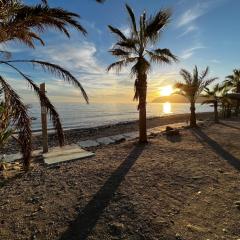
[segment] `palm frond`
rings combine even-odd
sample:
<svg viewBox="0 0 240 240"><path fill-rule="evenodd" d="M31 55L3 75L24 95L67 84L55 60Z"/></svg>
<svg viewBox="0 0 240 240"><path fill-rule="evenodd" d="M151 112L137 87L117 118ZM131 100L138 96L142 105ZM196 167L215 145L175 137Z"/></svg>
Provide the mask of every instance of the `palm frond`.
<svg viewBox="0 0 240 240"><path fill-rule="evenodd" d="M112 69L116 69L116 71L118 74L121 70L123 66L127 66L128 64L134 62L135 60L136 62L138 58L136 57L134 58L129 58L118 61L111 64L107 67L107 71L110 71Z"/></svg>
<svg viewBox="0 0 240 240"><path fill-rule="evenodd" d="M44 42L40 37L38 33L42 33L44 31L49 28L53 28L63 32L66 36L70 37L69 29L68 31L67 27L69 26L74 28L81 33L86 34L86 31L76 19L80 17L79 15L65 10L60 8L51 8L46 4L42 4L31 6L25 5L19 1L19 4L15 7L7 6L7 8L12 10L7 11L5 15L0 17L1 21L0 42L4 42L14 40L18 40L31 47L34 47L34 40L38 40L43 44ZM21 29L21 31L18 30Z"/></svg>
<svg viewBox="0 0 240 240"><path fill-rule="evenodd" d="M25 106L18 95L5 80L1 75L0 77L0 83L2 86L4 91L8 96L8 100L10 104L12 109L14 109L12 116L14 123L15 121L16 129L19 131L18 136L19 143L21 144L21 152L23 156L24 165L27 171L29 169L31 156L31 150L32 152L31 143L32 136L31 133L31 122L27 110Z"/></svg>
<svg viewBox="0 0 240 240"><path fill-rule="evenodd" d="M171 11L168 9L164 9L166 10L161 10L154 16L152 16L147 20L147 24L145 32L146 37L148 37L151 41L155 42L158 38L161 30L169 23L171 15Z"/></svg>
<svg viewBox="0 0 240 240"><path fill-rule="evenodd" d="M129 5L127 4L126 3L126 8L130 17L131 21L132 28L135 35L137 35L137 29L135 16L133 11Z"/></svg>
<svg viewBox="0 0 240 240"><path fill-rule="evenodd" d="M170 50L165 48L166 49L157 49L153 51L149 51L147 50L145 51L149 54L151 61L161 63L168 63L168 64L174 61L176 62L178 61L177 57L172 54Z"/></svg>
<svg viewBox="0 0 240 240"><path fill-rule="evenodd" d="M35 60L12 60L10 61L0 61L0 63L6 64L7 63L20 63L18 62L25 63L31 63L31 64L40 66L45 71L51 72L51 73L56 75L56 76L60 77L65 81L66 81L71 84L80 89L84 98L88 104L88 97L84 89L80 83L70 72L58 65L43 61Z"/></svg>
<svg viewBox="0 0 240 240"><path fill-rule="evenodd" d="M112 55L120 57L124 57L124 58L128 57L131 53L127 51L125 51L119 48L113 48L115 49L110 49L112 50L108 51L112 53Z"/></svg>
<svg viewBox="0 0 240 240"><path fill-rule="evenodd" d="M191 84L192 80L192 76L191 76L190 72L186 71L188 70L182 69L180 70L180 74L183 78L187 84Z"/></svg>
<svg viewBox="0 0 240 240"><path fill-rule="evenodd" d="M115 28L110 25L108 25L108 27L112 33L113 33L119 37L120 37L120 39L125 40L128 38L123 34L125 33L122 33L119 29Z"/></svg>
<svg viewBox="0 0 240 240"><path fill-rule="evenodd" d="M5 64L12 68L20 74L30 85L39 97L40 101L46 108L50 115L51 120L52 118L53 125L56 131L58 137L59 145L62 146L64 145L64 136L62 127L60 119L58 114L55 108L52 104L48 98L45 94L41 92L40 88L35 84L33 80L32 80L17 68L11 64L9 63L7 63Z"/></svg>

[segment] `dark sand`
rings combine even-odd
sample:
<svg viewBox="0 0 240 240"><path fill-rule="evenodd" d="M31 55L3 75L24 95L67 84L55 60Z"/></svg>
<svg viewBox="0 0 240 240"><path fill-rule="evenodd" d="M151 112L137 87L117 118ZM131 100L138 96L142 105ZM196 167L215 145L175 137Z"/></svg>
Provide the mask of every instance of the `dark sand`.
<svg viewBox="0 0 240 240"><path fill-rule="evenodd" d="M167 138L161 134L151 139L148 145L137 145L135 140L96 149L96 156L91 158L72 162L51 168L46 168L41 164L35 163L31 172L2 182L0 190L0 239L9 240L31 239L46 240L75 240L86 239L97 240L101 239L158 240L235 240L240 239L240 179L240 122L226 122L222 124L216 124L193 131L188 129L181 130L181 137Z"/></svg>

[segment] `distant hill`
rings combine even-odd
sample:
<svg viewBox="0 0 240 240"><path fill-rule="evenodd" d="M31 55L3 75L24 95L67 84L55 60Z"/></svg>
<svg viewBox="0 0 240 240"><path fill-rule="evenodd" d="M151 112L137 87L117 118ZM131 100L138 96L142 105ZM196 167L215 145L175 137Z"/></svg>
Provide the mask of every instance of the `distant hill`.
<svg viewBox="0 0 240 240"><path fill-rule="evenodd" d="M188 100L184 97L180 95L175 94L168 96L164 96L156 98L151 102L154 103L163 103L167 102L176 103L188 103ZM202 103L203 99L204 101L205 99L206 98L200 97L197 99L197 103Z"/></svg>

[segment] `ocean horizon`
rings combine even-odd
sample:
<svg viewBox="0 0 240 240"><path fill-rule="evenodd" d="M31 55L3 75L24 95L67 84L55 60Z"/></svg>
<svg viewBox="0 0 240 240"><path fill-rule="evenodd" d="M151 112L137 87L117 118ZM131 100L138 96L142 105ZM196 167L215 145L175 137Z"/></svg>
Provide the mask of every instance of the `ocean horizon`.
<svg viewBox="0 0 240 240"><path fill-rule="evenodd" d="M138 120L137 104L131 103L93 103L89 104L77 103L54 103L55 107L59 114L64 129L74 129L89 128L118 123L131 121ZM185 103L147 103L147 117L158 117L176 114L189 113L189 104ZM29 112L32 119L32 131L41 131L41 124L40 105L37 103L31 103L30 106ZM196 112L208 112L213 111L211 106L207 105L196 104ZM49 118L48 121L48 129L52 129L53 127Z"/></svg>

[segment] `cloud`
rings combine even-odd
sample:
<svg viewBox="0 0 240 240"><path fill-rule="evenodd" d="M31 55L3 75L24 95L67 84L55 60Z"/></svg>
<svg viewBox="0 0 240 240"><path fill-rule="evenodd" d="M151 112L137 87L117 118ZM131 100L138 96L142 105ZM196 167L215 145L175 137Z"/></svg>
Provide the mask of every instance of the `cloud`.
<svg viewBox="0 0 240 240"><path fill-rule="evenodd" d="M189 25L191 26L188 26L184 32L178 36L178 38L182 37L188 34L189 33L193 32L199 29L198 28L198 27L194 25Z"/></svg>
<svg viewBox="0 0 240 240"><path fill-rule="evenodd" d="M217 64L221 63L221 61L216 59L211 59L210 62L213 63Z"/></svg>
<svg viewBox="0 0 240 240"><path fill-rule="evenodd" d="M206 48L205 47L200 45L198 46L192 47L184 50L181 55L180 57L184 60L191 58L197 50L202 49Z"/></svg>
<svg viewBox="0 0 240 240"><path fill-rule="evenodd" d="M120 29L123 33L124 35L128 37L129 35L130 37L131 30L129 26L128 25L120 27Z"/></svg>
<svg viewBox="0 0 240 240"><path fill-rule="evenodd" d="M202 2L197 4L192 8L189 9L182 14L179 19L178 22L177 26L180 27L186 26L187 25L191 23L206 13L209 7L209 4L205 3L207 2Z"/></svg>

